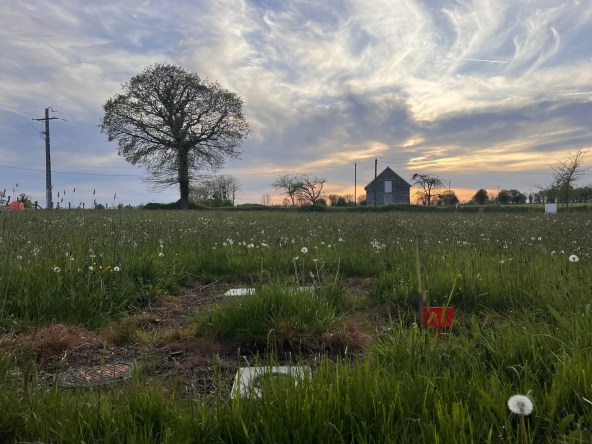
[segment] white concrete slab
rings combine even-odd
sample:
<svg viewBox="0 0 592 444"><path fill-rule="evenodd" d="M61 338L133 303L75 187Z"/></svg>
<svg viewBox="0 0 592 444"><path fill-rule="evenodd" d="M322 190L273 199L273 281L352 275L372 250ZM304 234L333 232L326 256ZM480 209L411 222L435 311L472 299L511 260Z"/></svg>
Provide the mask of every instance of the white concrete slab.
<svg viewBox="0 0 592 444"><path fill-rule="evenodd" d="M255 289L253 288L239 288L237 289L231 289L224 293L225 296L239 296L254 295L255 293Z"/></svg>
<svg viewBox="0 0 592 444"><path fill-rule="evenodd" d="M261 397L261 389L257 387L258 382L261 378L270 377L270 372L272 377L283 376L289 375L294 378L295 385L301 382L310 381L312 374L311 368L307 366L265 366L263 367L241 367L237 372L234 381L231 393L232 398L253 396L254 397Z"/></svg>
<svg viewBox="0 0 592 444"><path fill-rule="evenodd" d="M299 292L313 292L315 291L315 287L311 286L301 286L297 288L288 288L288 290L290 293Z"/></svg>
<svg viewBox="0 0 592 444"><path fill-rule="evenodd" d="M255 288L238 288L234 289L231 289L224 293L224 296L243 296L254 295L256 292ZM305 292L314 292L316 287L310 286L300 286L302 287L294 288L290 287L282 291L287 291L291 294Z"/></svg>

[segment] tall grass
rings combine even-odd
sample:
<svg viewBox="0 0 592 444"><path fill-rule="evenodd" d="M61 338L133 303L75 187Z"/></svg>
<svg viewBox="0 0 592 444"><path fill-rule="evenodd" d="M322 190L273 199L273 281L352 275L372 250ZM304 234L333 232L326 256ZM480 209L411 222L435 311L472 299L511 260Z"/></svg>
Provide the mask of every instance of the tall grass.
<svg viewBox="0 0 592 444"><path fill-rule="evenodd" d="M346 305L344 289L330 285L320 288L287 287L276 284L257 287L255 295L245 297L231 298L224 304L216 306L206 315L198 320L197 335L214 335L218 338L241 347L256 350L276 347L281 350L319 350L322 346L324 336L341 325L340 317Z"/></svg>
<svg viewBox="0 0 592 444"><path fill-rule="evenodd" d="M518 443L517 420L506 408L507 397L517 393L530 394L536 409L526 420L530 442L591 442L588 426L592 417L592 328L590 255L592 248L592 226L588 214L455 214L347 213L230 213L108 212L59 211L0 215L0 327L68 321L97 328L160 295L176 291L187 279L207 280L226 278L257 284L257 295L229 300L198 321L197 335L211 335L243 347L314 348L330 334L348 329L346 314L353 302L334 277L372 277L373 287L362 300L371 305L389 303L401 312L414 312L418 300L413 263L414 235L422 235L421 258L430 305L442 305L450 296L457 315L453 328L439 342L431 330L421 331L411 321L401 320L395 329L380 334L366 351L337 360L307 356L314 371L309 385L270 387L260 399L231 399L219 383L211 402L202 404L193 394L183 397L168 394L148 369L129 383L106 390L93 389L73 391L35 383L34 367L18 368L6 350L0 350L0 442L124 442L128 443L257 442L403 442L407 443L500 442L498 436L507 432ZM322 287L316 292L286 293L283 284L293 277L300 284Z"/></svg>
<svg viewBox="0 0 592 444"><path fill-rule="evenodd" d="M545 305L547 300L577 305L587 296L592 279L589 272L592 241L592 227L589 216L583 213L549 215L481 214L445 214L435 215L409 214L225 213L221 212L191 213L124 211L102 212L78 211L34 212L0 214L0 318L11 318L23 322L74 322L96 328L161 294L172 292L190 278L205 281L224 278L273 282L293 275L294 258L298 257L299 271L303 276L316 275L364 276L376 278L375 298L407 304L415 291L412 263L414 234L423 236L422 257L428 291L434 304L447 297L456 281L454 304L464 310L475 311L484 306L515 308L531 301ZM579 262L568 261L570 254L578 255Z"/></svg>
<svg viewBox="0 0 592 444"><path fill-rule="evenodd" d="M456 326L444 340L437 340L432 332L400 325L397 331L378 340L366 355L333 361L323 357L314 365L312 381L294 386L268 381L260 398L231 399L219 387L213 404L198 403L190 396L185 399L165 395L158 382L139 375L127 385L101 392L97 389L72 391L53 386L48 390L30 390L23 396L18 388L8 387L0 398L0 435L17 441L179 443L202 442L314 442L497 443L504 429L514 442L520 442L517 418L507 410L507 398L516 393L529 394L535 405L535 412L527 418L527 432L531 443L590 442L592 433L584 427L592 416L591 391L592 355L587 352L592 345L592 310L568 316L554 313L550 323L542 323L527 313L497 317L494 323L475 317L465 324Z"/></svg>

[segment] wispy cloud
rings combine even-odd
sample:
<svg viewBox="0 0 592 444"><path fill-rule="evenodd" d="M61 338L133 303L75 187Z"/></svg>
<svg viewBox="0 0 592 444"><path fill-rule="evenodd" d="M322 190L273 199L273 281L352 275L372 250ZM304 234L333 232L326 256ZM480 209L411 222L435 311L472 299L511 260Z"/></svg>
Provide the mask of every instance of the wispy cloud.
<svg viewBox="0 0 592 444"><path fill-rule="evenodd" d="M516 169L538 168L552 156L559 156L578 145L591 145L592 95L592 50L588 43L592 37L592 0L570 1L541 0L535 4L505 0L465 0L448 4L433 0L351 0L335 3L329 2L254 0L222 0L159 2L141 0L78 2L32 0L9 5L0 17L0 60L4 67L0 94L23 102L0 99L0 127L4 133L27 133L26 140L14 135L0 143L4 158L19 159L18 143L39 143L39 138L23 118L51 104L73 120L98 123L104 100L120 91L120 84L152 63L166 61L179 64L240 94L245 100L245 112L254 131L244 146L243 160L228 164L236 174L263 173L297 165L305 170L374 157L402 159L402 171L407 174L420 169L451 172L463 165L511 166ZM56 134L56 145L67 158L97 156L96 162L121 166L114 149L96 129L77 132L72 124L65 139ZM266 179L248 178L249 197L269 190ZM347 184L350 178L339 168L325 170L332 184Z"/></svg>

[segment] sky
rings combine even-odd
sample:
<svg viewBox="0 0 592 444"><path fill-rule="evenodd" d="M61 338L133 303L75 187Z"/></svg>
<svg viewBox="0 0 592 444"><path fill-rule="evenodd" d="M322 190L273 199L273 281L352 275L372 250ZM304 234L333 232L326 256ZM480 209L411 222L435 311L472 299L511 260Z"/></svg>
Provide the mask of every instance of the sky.
<svg viewBox="0 0 592 444"><path fill-rule="evenodd" d="M253 132L241 146L242 158L228 162L218 174L230 174L242 182L238 203L257 202L268 193L276 204L282 200L270 185L282 174L304 173L327 179L326 193L351 194L364 194L364 188L374 177L374 163L377 158L379 172L389 166L409 182L414 173L439 175L463 201L483 187L495 196L499 187L531 192L552 182L551 164L582 147L592 149L592 0L343 0L335 1L293 0L96 0L91 2L71 0L0 0L0 188L13 195L24 192L45 205L45 143L42 136L44 109L51 106L50 135L54 202L89 205L93 200L110 205L177 201L178 188L153 193L142 179L146 170L126 163L98 127L106 100L122 92L121 85L154 63L173 63L223 86L244 98L244 112ZM592 168L580 184L592 184ZM585 163L592 165L592 150Z"/></svg>

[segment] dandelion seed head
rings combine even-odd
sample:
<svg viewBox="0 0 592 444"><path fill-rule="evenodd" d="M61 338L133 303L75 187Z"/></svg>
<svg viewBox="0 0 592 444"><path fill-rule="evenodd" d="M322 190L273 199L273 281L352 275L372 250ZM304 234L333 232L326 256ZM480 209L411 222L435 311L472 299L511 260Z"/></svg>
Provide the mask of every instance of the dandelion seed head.
<svg viewBox="0 0 592 444"><path fill-rule="evenodd" d="M528 396L524 395L514 395L508 399L507 405L511 412L517 414L524 416L527 416L533 412L534 406L531 400Z"/></svg>
<svg viewBox="0 0 592 444"><path fill-rule="evenodd" d="M61 271L59 267L55 266L53 269L53 270L55 273L59 273Z"/></svg>
<svg viewBox="0 0 592 444"><path fill-rule="evenodd" d="M308 250L307 247L303 247L301 250L302 253L305 254L309 251Z"/></svg>
<svg viewBox="0 0 592 444"><path fill-rule="evenodd" d="M162 252L161 252L157 255L160 257L164 257L164 253Z"/></svg>
<svg viewBox="0 0 592 444"><path fill-rule="evenodd" d="M570 262L574 262L574 263L579 261L579 257L577 255L573 254L569 256L569 258Z"/></svg>

